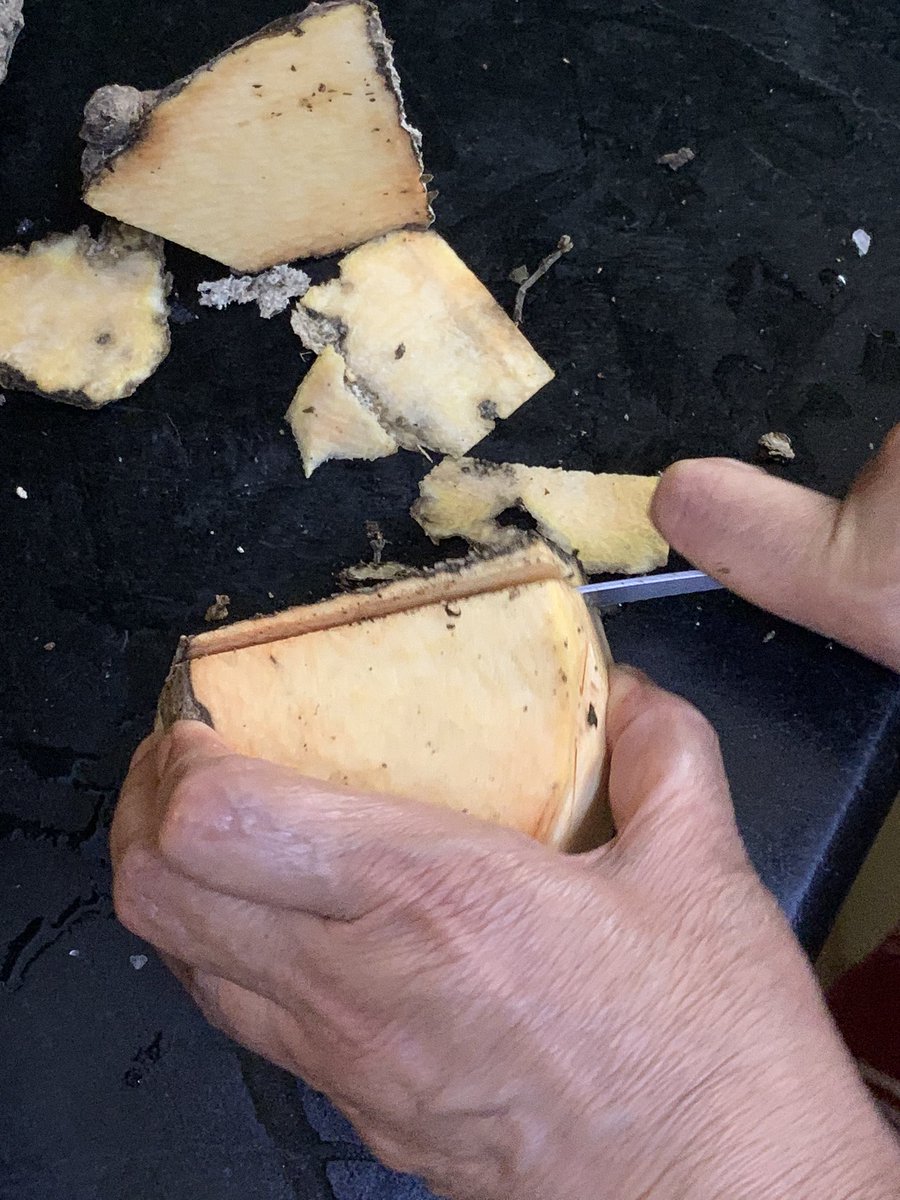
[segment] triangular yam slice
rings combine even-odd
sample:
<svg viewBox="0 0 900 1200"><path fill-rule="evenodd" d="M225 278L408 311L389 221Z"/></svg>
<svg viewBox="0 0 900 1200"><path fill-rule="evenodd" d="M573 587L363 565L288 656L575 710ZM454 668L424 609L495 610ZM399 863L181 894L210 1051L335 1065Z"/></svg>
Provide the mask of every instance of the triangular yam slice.
<svg viewBox="0 0 900 1200"><path fill-rule="evenodd" d="M98 408L111 401L131 395L167 355L170 345L166 296L171 288L158 238L109 223L96 241L85 226L71 234L55 234L31 244L28 250L16 245L0 252L0 386L28 391L86 408Z"/></svg>
<svg viewBox="0 0 900 1200"><path fill-rule="evenodd" d="M602 632L576 589L579 577L559 555L536 538L492 559L475 558L382 586L184 639L159 707L163 726L183 716L208 722L234 750L293 767L315 778L356 789L387 793L453 808L516 829L554 846L568 847L600 841L610 828L601 795L604 776L608 654Z"/></svg>
<svg viewBox="0 0 900 1200"><path fill-rule="evenodd" d="M328 255L402 226L427 227L432 217L422 171L419 134L407 123L391 50L375 7L360 0L334 0L281 20L237 44L189 76L154 94L115 85L98 90L87 104L82 135L87 144L83 160L86 202L96 209L156 233L242 271L254 272L295 258Z"/></svg>
<svg viewBox="0 0 900 1200"><path fill-rule="evenodd" d="M491 432L497 420L508 417L553 378L553 373L480 281L436 232L398 231L361 246L341 260L339 278L311 288L299 302L292 318L293 327L307 347L319 353L329 345L343 358L347 375L400 446L461 455Z"/></svg>
<svg viewBox="0 0 900 1200"><path fill-rule="evenodd" d="M362 404L345 382L344 360L330 347L326 348L313 364L302 382L286 415L302 456L305 474L308 478L321 463L331 459L352 459L373 460L393 454L398 448L396 441L384 430L373 413Z"/></svg>
<svg viewBox="0 0 900 1200"><path fill-rule="evenodd" d="M659 477L582 472L511 464L497 464L466 458L457 460L445 459L420 482L420 498L412 508L412 515L434 542L458 536L479 547L498 548L517 538L517 529L502 525L497 519L502 512L517 507L531 513L541 534L568 553L574 554L587 572L637 574L659 567L667 562L669 547L650 521L649 508Z"/></svg>

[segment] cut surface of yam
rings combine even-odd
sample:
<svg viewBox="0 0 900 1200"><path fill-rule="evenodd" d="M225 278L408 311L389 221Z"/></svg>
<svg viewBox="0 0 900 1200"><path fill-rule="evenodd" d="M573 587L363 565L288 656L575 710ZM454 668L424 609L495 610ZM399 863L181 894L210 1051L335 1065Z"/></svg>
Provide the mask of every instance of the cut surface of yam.
<svg viewBox="0 0 900 1200"><path fill-rule="evenodd" d="M109 224L95 241L85 227L71 234L52 235L24 249L16 245L0 252L0 386L32 392L89 409L130 395L157 367L169 351L167 294L170 286L159 240L142 232Z"/></svg>
<svg viewBox="0 0 900 1200"><path fill-rule="evenodd" d="M420 135L407 123L391 50L375 7L360 0L334 0L281 20L237 44L187 78L153 94L115 85L96 91L85 109L85 201L96 209L167 238L242 271L254 272L298 258L329 255L399 227L426 227L432 218L420 160Z"/></svg>
<svg viewBox="0 0 900 1200"><path fill-rule="evenodd" d="M553 373L479 280L440 236L433 232L398 231L363 245L342 259L339 278L310 289L296 307L291 323L306 346L320 353L329 345L343 358L348 379L367 396L383 427L404 447L461 455L491 432L497 419L508 417L553 377Z"/></svg>
<svg viewBox="0 0 900 1200"><path fill-rule="evenodd" d="M0 83L5 79L9 63L15 43L24 25L22 0L0 0Z"/></svg>
<svg viewBox="0 0 900 1200"><path fill-rule="evenodd" d="M500 556L465 561L367 590L184 639L159 706L163 726L183 717L209 722L235 751L271 760L333 784L441 805L519 830L553 846L580 848L609 836L608 817L603 799L608 653L603 635L574 585L581 578L551 549L535 538Z"/></svg>
<svg viewBox="0 0 900 1200"><path fill-rule="evenodd" d="M355 459L372 460L396 453L397 443L382 427L375 416L362 404L345 383L343 359L328 346L313 364L302 382L286 415L301 453L305 473L308 478L318 466L330 459Z"/></svg>
<svg viewBox="0 0 900 1200"><path fill-rule="evenodd" d="M637 574L665 565L670 548L650 521L649 508L659 477L607 474L509 464L493 464L469 458L458 460L445 459L420 482L420 497L411 514L434 541L460 536L476 546L500 548L518 535L516 529L501 525L497 519L503 511L518 507L533 515L540 533L568 553L574 554L587 572Z"/></svg>

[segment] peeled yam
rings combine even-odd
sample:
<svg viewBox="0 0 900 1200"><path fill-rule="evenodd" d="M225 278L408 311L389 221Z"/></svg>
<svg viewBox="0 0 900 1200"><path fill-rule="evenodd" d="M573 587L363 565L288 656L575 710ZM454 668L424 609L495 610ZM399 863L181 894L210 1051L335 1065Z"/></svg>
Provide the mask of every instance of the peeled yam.
<svg viewBox="0 0 900 1200"><path fill-rule="evenodd" d="M160 235L242 271L255 272L296 258L329 255L400 227L426 227L432 217L422 171L419 134L407 122L391 49L376 8L363 0L332 0L278 21L232 47L188 77L154 93L113 84L98 90L87 103L83 128L85 201L95 209Z"/></svg>
<svg viewBox="0 0 900 1200"><path fill-rule="evenodd" d="M610 830L603 799L608 653L602 631L575 588L581 577L572 565L538 539L523 539L515 549L490 557L476 557L378 587L184 638L159 705L163 727L180 718L200 720L214 727L234 750L273 761L330 783L447 806L523 832L555 847L578 847L602 841Z"/></svg>
<svg viewBox="0 0 900 1200"><path fill-rule="evenodd" d="M0 386L28 391L86 408L96 408L130 395L158 366L170 350L167 297L170 287L158 238L109 222L96 241L85 226L71 234L54 234L25 248L16 245L0 252Z"/></svg>
<svg viewBox="0 0 900 1200"><path fill-rule="evenodd" d="M307 347L320 354L328 349L340 359L348 394L377 421L396 446L461 455L490 433L497 420L508 417L553 378L553 373L471 270L437 233L403 230L358 247L341 261L339 278L311 288L298 302L291 325ZM327 457L354 457L346 450Z"/></svg>
<svg viewBox="0 0 900 1200"><path fill-rule="evenodd" d="M479 547L502 548L519 535L517 530L499 523L500 513L517 507L531 514L540 533L566 552L576 556L586 571L637 574L666 564L669 548L650 520L649 508L659 477L606 474L509 464L495 464L468 458L456 460L446 458L420 482L420 497L411 514L434 541L460 536Z"/></svg>

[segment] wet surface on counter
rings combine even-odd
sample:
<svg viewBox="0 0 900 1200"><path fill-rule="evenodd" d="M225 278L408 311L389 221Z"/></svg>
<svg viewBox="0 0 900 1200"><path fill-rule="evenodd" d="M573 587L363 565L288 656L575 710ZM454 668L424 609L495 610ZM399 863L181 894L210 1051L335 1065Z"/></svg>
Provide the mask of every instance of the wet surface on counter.
<svg viewBox="0 0 900 1200"><path fill-rule="evenodd" d="M111 809L131 751L147 728L178 633L198 630L216 593L228 592L235 618L324 595L338 569L368 556L365 521L380 522L392 556L423 564L438 555L406 514L428 463L409 453L376 463L327 464L307 483L282 415L307 365L285 316L264 323L248 310L200 310L195 285L223 274L219 266L171 246L166 257L177 287L171 356L135 396L92 415L10 391L0 409L0 598L7 634L0 726L0 1101L7 1118L0 1151L2 1200L193 1200L420 1197L422 1188L369 1162L352 1133L323 1101L207 1028L159 963L112 919L106 839ZM888 0L803 0L785 5L537 0L385 0L381 8L439 195L437 227L509 308L516 292L509 271L538 262L567 233L576 245L527 296L524 329L559 377L479 447L481 457L600 470L655 471L688 454L751 455L761 433L787 431L798 456L781 474L838 494L900 413L900 238L894 212L900 188L900 19ZM720 730L742 831L754 860L811 951L820 941L899 783L900 689L896 676L719 594L627 608L607 622L614 652L698 703ZM83 100L104 82L159 87L286 10L272 0L214 4L33 0L0 95L0 245L99 221L77 201L77 132ZM685 145L697 156L675 173L655 158ZM858 226L874 239L864 258L849 241Z"/></svg>

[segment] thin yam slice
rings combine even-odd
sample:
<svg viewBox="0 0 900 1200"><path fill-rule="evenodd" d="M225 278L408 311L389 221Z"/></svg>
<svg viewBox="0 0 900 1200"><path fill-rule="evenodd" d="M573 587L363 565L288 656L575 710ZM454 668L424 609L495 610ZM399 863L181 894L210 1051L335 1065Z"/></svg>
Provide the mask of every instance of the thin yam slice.
<svg viewBox="0 0 900 1200"><path fill-rule="evenodd" d="M606 474L509 464L494 464L466 458L458 460L445 459L420 482L420 498L412 508L412 515L434 542L458 536L479 547L500 548L516 538L517 530L499 523L500 513L519 507L532 515L542 535L568 553L575 555L588 573L640 574L666 564L669 548L650 520L649 508L659 477Z"/></svg>
<svg viewBox="0 0 900 1200"><path fill-rule="evenodd" d="M609 818L603 799L608 652L603 634L574 585L580 578L567 561L535 538L502 555L468 560L371 589L184 639L159 706L162 726L184 717L210 723L234 750L293 767L313 777L353 789L386 793L453 808L521 831L553 846L579 847L609 835Z"/></svg>
<svg viewBox="0 0 900 1200"><path fill-rule="evenodd" d="M108 223L98 240L93 240L86 226L71 234L54 234L25 248L16 245L0 252L0 386L27 391L92 410L129 395L156 370L170 349L167 297L171 282L165 270L160 240L142 232Z"/></svg>
<svg viewBox="0 0 900 1200"><path fill-rule="evenodd" d="M189 76L155 93L114 85L99 89L88 102L82 134L86 202L98 210L151 231L242 271L255 272L298 258L321 256L341 251L398 227L426 227L433 219L422 173L419 135L406 118L391 49L376 8L363 0L334 0L278 21L234 46Z"/></svg>
<svg viewBox="0 0 900 1200"><path fill-rule="evenodd" d="M320 353L329 346L343 358L347 380L403 448L461 455L491 432L497 420L508 417L553 378L553 373L484 286L441 237L433 232L399 231L361 246L341 260L340 277L310 289L297 305L291 323L306 347Z"/></svg>

